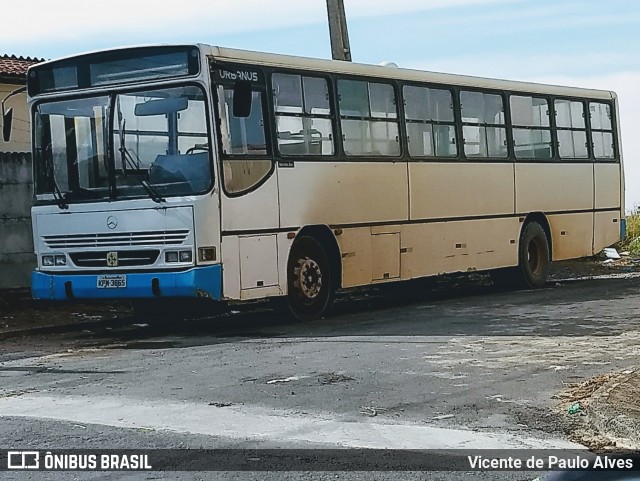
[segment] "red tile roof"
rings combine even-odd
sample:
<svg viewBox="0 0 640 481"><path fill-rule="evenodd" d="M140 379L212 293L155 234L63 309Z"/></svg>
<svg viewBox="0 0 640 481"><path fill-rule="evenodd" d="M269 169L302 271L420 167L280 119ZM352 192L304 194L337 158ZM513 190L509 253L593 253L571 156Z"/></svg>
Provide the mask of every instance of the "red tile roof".
<svg viewBox="0 0 640 481"><path fill-rule="evenodd" d="M21 78L26 79L27 68L30 66L44 61L44 59L26 57L11 55L0 55L0 76L5 77L10 77L19 79Z"/></svg>

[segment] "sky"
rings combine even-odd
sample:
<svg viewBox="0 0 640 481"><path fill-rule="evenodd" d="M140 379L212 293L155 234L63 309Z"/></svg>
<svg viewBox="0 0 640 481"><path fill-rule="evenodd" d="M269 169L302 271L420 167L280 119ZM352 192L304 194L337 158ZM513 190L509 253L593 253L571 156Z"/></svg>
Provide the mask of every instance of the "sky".
<svg viewBox="0 0 640 481"><path fill-rule="evenodd" d="M442 72L612 90L619 95L623 154L625 163L627 212L640 205L640 140L636 131L640 124L640 0L344 0L353 61L365 63L392 61L402 67ZM4 22L0 34L2 53L50 59L100 49L131 45L163 43L205 43L229 47L322 58L331 57L325 0L183 0L172 5L154 0L111 0L98 8L90 7L86 0L34 0L11 3L11 17L25 22Z"/></svg>

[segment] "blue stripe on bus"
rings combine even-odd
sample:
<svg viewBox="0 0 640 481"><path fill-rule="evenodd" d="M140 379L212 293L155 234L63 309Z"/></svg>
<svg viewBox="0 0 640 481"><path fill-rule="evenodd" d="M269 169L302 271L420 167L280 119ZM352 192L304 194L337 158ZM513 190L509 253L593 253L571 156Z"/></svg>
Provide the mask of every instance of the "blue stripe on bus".
<svg viewBox="0 0 640 481"><path fill-rule="evenodd" d="M31 282L32 295L34 299L57 300L65 300L71 298L88 299L154 298L158 296L154 293L153 280L156 279L159 297L209 297L220 301L222 294L222 265L214 265L203 267L196 267L186 271L177 272L127 273L127 288L97 288L97 274L48 274L37 271L32 271Z"/></svg>

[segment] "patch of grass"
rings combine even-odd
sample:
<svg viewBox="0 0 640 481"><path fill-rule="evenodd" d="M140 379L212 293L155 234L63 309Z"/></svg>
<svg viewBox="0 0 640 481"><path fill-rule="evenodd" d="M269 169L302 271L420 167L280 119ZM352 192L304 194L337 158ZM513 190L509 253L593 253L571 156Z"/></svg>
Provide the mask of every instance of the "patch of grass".
<svg viewBox="0 0 640 481"><path fill-rule="evenodd" d="M622 246L624 250L628 250L632 255L636 256L640 255L640 208L636 208L631 214L626 217L626 237L622 242Z"/></svg>

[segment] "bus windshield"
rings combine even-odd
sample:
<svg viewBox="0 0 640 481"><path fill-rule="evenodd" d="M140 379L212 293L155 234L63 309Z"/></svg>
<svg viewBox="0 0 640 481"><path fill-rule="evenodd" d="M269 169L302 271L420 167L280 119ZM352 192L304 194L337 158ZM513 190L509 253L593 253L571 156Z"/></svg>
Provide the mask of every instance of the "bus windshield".
<svg viewBox="0 0 640 481"><path fill-rule="evenodd" d="M211 186L210 145L208 136L204 92L196 86L185 86L39 103L35 109L35 136L36 194L53 194L60 204L87 199L121 199L149 196L158 202L167 196L188 195L205 192Z"/></svg>

